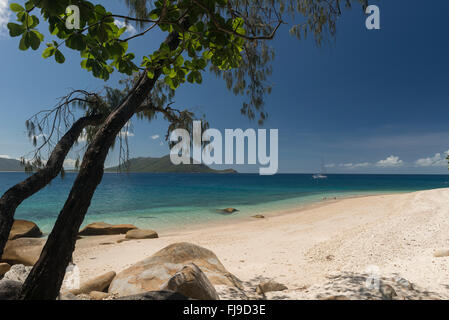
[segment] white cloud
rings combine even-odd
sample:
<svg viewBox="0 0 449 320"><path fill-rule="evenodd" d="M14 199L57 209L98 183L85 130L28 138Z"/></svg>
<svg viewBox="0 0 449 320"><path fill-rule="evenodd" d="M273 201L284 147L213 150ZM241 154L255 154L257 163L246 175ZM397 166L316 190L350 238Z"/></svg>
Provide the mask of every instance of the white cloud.
<svg viewBox="0 0 449 320"><path fill-rule="evenodd" d="M372 164L368 162L364 162L360 163L343 163L339 164L340 167L349 168L349 169L365 167L371 166Z"/></svg>
<svg viewBox="0 0 449 320"><path fill-rule="evenodd" d="M362 163L356 163L354 166L355 168L360 167L367 167L372 165L372 164L368 162L364 162Z"/></svg>
<svg viewBox="0 0 449 320"><path fill-rule="evenodd" d="M10 12L8 4L8 0L0 0L0 35L5 34L7 29L6 26L9 21L10 13Z"/></svg>
<svg viewBox="0 0 449 320"><path fill-rule="evenodd" d="M128 137L133 137L135 136L134 133L133 133L129 131L121 131L118 135L118 136L123 138Z"/></svg>
<svg viewBox="0 0 449 320"><path fill-rule="evenodd" d="M11 159L13 158L8 155L0 155L0 158L7 159Z"/></svg>
<svg viewBox="0 0 449 320"><path fill-rule="evenodd" d="M338 165L341 167L352 167L353 165L353 163L342 163Z"/></svg>
<svg viewBox="0 0 449 320"><path fill-rule="evenodd" d="M328 168L334 168L335 166L335 164L333 163L329 164L326 164L325 167Z"/></svg>
<svg viewBox="0 0 449 320"><path fill-rule="evenodd" d="M393 167L402 166L404 163L399 157L392 155L384 159L379 161L374 164L369 162L351 163L343 163L339 164L339 167L345 168L347 169L364 168L376 166L379 167Z"/></svg>
<svg viewBox="0 0 449 320"><path fill-rule="evenodd" d="M155 140L159 138L160 136L157 134L150 137L152 140Z"/></svg>
<svg viewBox="0 0 449 320"><path fill-rule="evenodd" d="M136 31L135 27L129 24L127 24L123 21L117 20L118 19L114 20L114 23L120 28L126 27L126 33L130 34L131 36L135 35L137 31Z"/></svg>
<svg viewBox="0 0 449 320"><path fill-rule="evenodd" d="M440 153L436 153L433 157L421 158L415 161L415 165L421 167L442 166L447 166L448 164L446 158L449 154L449 150L442 154Z"/></svg>
<svg viewBox="0 0 449 320"><path fill-rule="evenodd" d="M389 167L400 166L404 164L405 163L401 160L400 160L398 156L390 155L392 156L390 156L383 160L378 161L376 164L376 166L385 167Z"/></svg>
<svg viewBox="0 0 449 320"><path fill-rule="evenodd" d="M383 167L383 168L390 167L401 167L401 166L410 168L417 167L448 167L448 160L446 159L449 155L449 150L446 151L441 153L436 153L432 156L418 159L416 161L407 163L402 160L398 156L390 155L385 159L378 161L374 163L367 162L353 163L352 162L346 163L342 163L338 164L338 167L345 169L366 168ZM325 167L332 168L336 166L333 164L329 164Z"/></svg>

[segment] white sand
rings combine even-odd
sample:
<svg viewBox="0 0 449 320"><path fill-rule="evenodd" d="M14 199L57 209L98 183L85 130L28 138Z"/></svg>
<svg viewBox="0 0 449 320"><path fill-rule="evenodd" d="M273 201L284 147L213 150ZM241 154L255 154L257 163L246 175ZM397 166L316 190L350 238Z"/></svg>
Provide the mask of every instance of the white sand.
<svg viewBox="0 0 449 320"><path fill-rule="evenodd" d="M419 297L449 297L449 257L436 258L432 254L439 249L449 249L449 189L432 190L403 194L371 196L333 201L284 214L272 214L263 219L247 219L219 226L204 226L188 230L162 232L159 239L137 240L115 244L122 236L91 237L79 240L75 254L75 262L80 268L84 279L112 270L118 272L147 257L171 243L180 242L190 242L207 248L215 252L227 269L252 287L262 279L274 279L287 285L289 290L276 298L316 298L318 294L351 294L349 286L356 280L362 283L365 279L356 277L365 273L371 265L379 268L380 276L387 277L397 274L415 284L415 288L423 288ZM355 295L355 288L352 293L354 297L367 298L363 294ZM345 288L335 288L338 282ZM433 292L431 296L426 295L425 290Z"/></svg>

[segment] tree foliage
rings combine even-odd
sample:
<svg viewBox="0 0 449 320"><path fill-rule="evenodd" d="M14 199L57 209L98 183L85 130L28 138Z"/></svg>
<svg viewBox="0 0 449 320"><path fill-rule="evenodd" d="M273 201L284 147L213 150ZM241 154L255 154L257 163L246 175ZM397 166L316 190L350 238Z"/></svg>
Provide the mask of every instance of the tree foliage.
<svg viewBox="0 0 449 320"><path fill-rule="evenodd" d="M37 50L44 41L44 36L38 29L41 18L46 22L52 37L41 54L45 58L53 58L59 63L65 63L63 47L80 52L81 67L92 73L95 77L108 80L114 70L129 76L140 70L145 70L150 78L154 77L155 70L162 69L162 79L173 91L186 82L202 84L204 72L211 70L224 79L228 88L236 94L248 96L240 111L252 119L258 115L261 122L267 117L263 110L264 96L272 91L268 78L272 71L270 62L274 57L274 50L267 45L265 40L271 40L279 28L284 24L291 24L290 33L301 39L311 33L319 45L327 35L333 36L336 32L336 22L341 13L341 5L349 7L354 1L367 5L367 0L185 0L124 0L130 9L129 15L110 13L104 6L81 0L27 0L24 7L18 4L12 3L10 8L16 13L17 21L8 24L11 37L20 37L19 48ZM156 29L164 33L177 32L182 43L172 51L165 42L158 49L137 58L135 52L130 52L128 44L133 39L150 35ZM77 5L80 10L80 30L71 30L66 28L66 22L72 13L65 10L70 5ZM126 27L119 28L115 23L115 19L124 19L130 22L134 22L140 27L139 34L124 38ZM40 18L35 14L39 11Z"/></svg>

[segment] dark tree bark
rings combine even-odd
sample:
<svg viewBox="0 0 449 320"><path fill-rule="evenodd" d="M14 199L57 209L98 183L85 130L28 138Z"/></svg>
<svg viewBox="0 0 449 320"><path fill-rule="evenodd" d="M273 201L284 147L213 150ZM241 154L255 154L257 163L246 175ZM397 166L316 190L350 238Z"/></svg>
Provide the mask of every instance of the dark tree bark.
<svg viewBox="0 0 449 320"><path fill-rule="evenodd" d="M142 72L139 79L119 107L106 119L90 144L84 156L80 170L66 202L44 247L40 257L24 284L19 299L28 300L53 300L58 296L67 268L75 248L77 234L87 212L96 189L102 179L104 171L104 163L109 150L117 136L124 126L131 118L149 95L161 73L160 67L154 73L153 79L148 78L146 70ZM171 33L166 41L171 50L176 49L179 44L179 37L177 33Z"/></svg>
<svg viewBox="0 0 449 320"><path fill-rule="evenodd" d="M1 257L14 221L14 215L17 208L22 202L48 185L61 171L65 160L68 153L81 134L84 128L91 125L99 125L104 116L94 115L81 118L75 122L65 135L60 140L56 145L51 154L44 168L41 169L23 181L10 188L0 199L0 257Z"/></svg>

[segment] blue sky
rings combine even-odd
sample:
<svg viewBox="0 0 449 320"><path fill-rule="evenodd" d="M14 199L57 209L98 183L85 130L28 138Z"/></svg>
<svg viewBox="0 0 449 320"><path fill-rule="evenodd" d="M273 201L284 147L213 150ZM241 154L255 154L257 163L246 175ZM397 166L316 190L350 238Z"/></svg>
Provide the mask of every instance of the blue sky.
<svg viewBox="0 0 449 320"><path fill-rule="evenodd" d="M368 31L365 27L365 16L358 6L344 13L338 24L337 38L318 48L313 40L299 41L289 35L287 26L281 28L272 45L276 50L273 75L270 80L274 86L273 93L265 100L269 117L262 128L279 128L279 172L313 172L319 170L321 159L325 161L328 172L343 173L448 173L445 153L449 148L449 52L447 16L449 12L449 2L444 0L429 1L370 1L381 9L381 30ZM4 27L8 19L6 0L0 0L0 155L17 158L31 151L32 147L26 135L24 123L32 114L55 104L57 98L69 92L71 88L99 90L106 84L79 68L80 57L65 50L67 61L62 65L41 58L40 52L18 51L18 40L9 38ZM175 101L179 108L187 107L199 113L205 113L212 127L223 130L227 128L257 128L257 124L241 116L239 111L243 98L234 96L226 90L224 83L211 75L206 75L201 86L186 85L179 89ZM170 152L164 138L168 124L160 119L152 122L133 120L133 135L130 139L131 156L161 156ZM148 53L162 40L162 35L157 33L131 43L131 49L141 55ZM119 0L104 2L111 11L125 10ZM259 166L236 166L236 170L255 172ZM107 164L114 165L118 157L112 151ZM121 77L116 74L106 85L114 86Z"/></svg>

